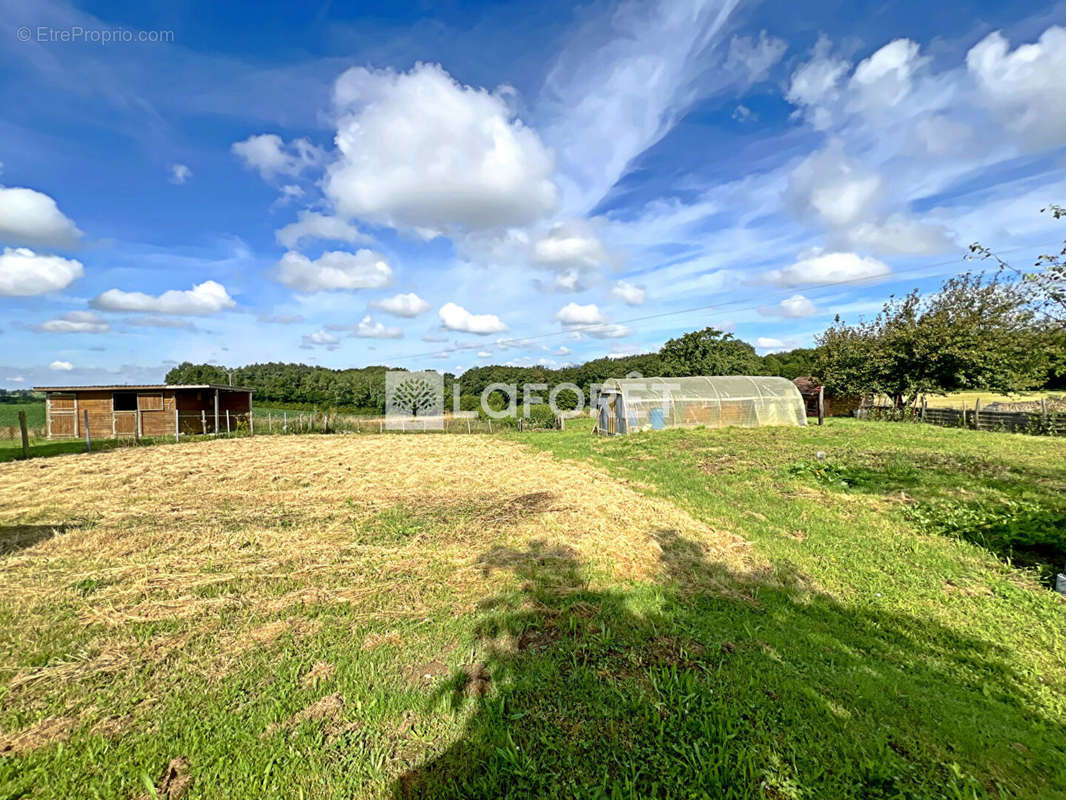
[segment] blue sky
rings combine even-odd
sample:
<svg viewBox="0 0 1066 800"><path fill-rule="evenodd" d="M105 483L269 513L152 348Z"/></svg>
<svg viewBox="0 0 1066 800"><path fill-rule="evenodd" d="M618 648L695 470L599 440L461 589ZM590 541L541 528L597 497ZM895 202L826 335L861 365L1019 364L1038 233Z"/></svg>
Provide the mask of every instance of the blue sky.
<svg viewBox="0 0 1066 800"><path fill-rule="evenodd" d="M461 3L28 3L0 0L0 386L156 380L179 360L240 364L281 359L339 367L377 364L456 371L487 363L564 365L604 355L650 351L680 332L715 324L767 352L806 345L838 315L849 320L874 313L890 294L928 287L967 268L965 247L977 238L1024 266L1066 236L1039 208L1066 197L1066 5L1041 3L810 3L802 11L785 2Z"/></svg>

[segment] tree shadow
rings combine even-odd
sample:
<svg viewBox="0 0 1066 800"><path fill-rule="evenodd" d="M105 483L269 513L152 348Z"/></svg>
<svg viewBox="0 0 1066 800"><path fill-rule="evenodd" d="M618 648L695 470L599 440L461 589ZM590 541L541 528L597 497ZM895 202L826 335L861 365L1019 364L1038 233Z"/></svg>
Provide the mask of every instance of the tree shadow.
<svg viewBox="0 0 1066 800"><path fill-rule="evenodd" d="M659 531L663 577L658 583L622 591L591 589L587 569L571 549L534 542L527 549L493 548L480 557L484 571L509 570L521 587L485 601L477 630L479 661L456 673L428 698L429 708L471 709L463 735L445 751L407 770L393 785L393 797L904 797L981 796L1020 787L1049 795L1066 789L1064 729L1017 674L1006 648L958 633L931 620L842 603L810 589L803 575L787 564L753 573L733 573L706 558L702 546L671 531Z"/></svg>
<svg viewBox="0 0 1066 800"><path fill-rule="evenodd" d="M0 526L0 556L7 555L51 538L66 531L68 525L11 525L9 526Z"/></svg>

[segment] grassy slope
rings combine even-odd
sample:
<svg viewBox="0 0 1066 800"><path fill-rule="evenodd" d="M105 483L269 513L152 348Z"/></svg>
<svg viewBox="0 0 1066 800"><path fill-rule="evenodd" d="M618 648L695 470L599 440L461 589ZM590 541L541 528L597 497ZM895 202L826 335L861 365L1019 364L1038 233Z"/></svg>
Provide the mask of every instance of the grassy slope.
<svg viewBox="0 0 1066 800"><path fill-rule="evenodd" d="M901 797L1049 797L1066 795L1066 644L1063 601L985 549L942 532L941 499L1027 502L1048 515L1059 513L1066 488L1066 443L1048 439L923 427L834 420L824 428L665 432L607 440L590 437L582 423L560 434L517 434L512 438L560 457L603 467L637 490L668 498L713 526L745 536L768 565L753 572L729 571L707 557L699 543L664 528L657 533L664 575L656 581L589 583L590 567L572 551L529 543L517 551L501 548L487 532L472 548L488 582L466 612L457 610L445 562L420 571L458 527L454 516L408 501L351 527L351 549L369 552L379 545L425 541L425 559L370 565L374 594L340 606L308 600L298 618L318 625L252 649L221 674L208 667L217 639L201 635L160 661L147 661L132 672L106 673L4 695L3 731L67 712L83 688L104 718L127 722L117 736L96 725L75 728L67 748L53 745L0 761L0 796L36 788L39 797L130 796L176 755L188 756L195 779L190 798L282 793L310 798L370 795L482 797L526 796ZM0 617L4 658L63 669L91 657L100 624L86 627L74 600L59 605L39 632L5 611ZM273 735L263 733L318 698L344 697L343 719L309 717ZM118 632L145 645L185 632L180 619L132 623ZM252 536L238 519L245 484L236 480L234 497L216 511L225 540ZM251 575L196 589L205 600L244 597L253 587ZM70 565L54 564L88 600L107 587ZM491 678L487 695L478 697L462 667L475 660ZM301 679L317 660L336 665L335 676L306 684ZM278 508L277 531L299 523L302 506ZM413 684L402 676L418 665L443 677ZM276 591L289 593L301 585L299 571L288 570ZM230 626L245 611L226 610L218 619ZM414 611L402 598L420 592Z"/></svg>

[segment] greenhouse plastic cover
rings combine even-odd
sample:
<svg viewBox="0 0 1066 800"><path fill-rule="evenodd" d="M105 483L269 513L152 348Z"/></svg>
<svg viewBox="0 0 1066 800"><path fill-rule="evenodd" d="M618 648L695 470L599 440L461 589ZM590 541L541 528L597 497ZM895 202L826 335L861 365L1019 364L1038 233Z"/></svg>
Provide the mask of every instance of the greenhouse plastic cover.
<svg viewBox="0 0 1066 800"><path fill-rule="evenodd" d="M800 392L790 380L778 377L719 376L615 379L606 381L600 391L604 401L612 391L621 395L620 421L625 420L624 429L618 433L664 427L723 427L728 426L753 427L769 425L806 425L806 407Z"/></svg>

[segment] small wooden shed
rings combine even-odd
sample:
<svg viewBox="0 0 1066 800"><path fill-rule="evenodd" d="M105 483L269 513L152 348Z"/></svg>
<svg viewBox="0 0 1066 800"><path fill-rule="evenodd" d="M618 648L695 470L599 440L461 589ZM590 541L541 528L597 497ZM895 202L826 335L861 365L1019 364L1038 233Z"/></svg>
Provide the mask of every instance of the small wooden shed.
<svg viewBox="0 0 1066 800"><path fill-rule="evenodd" d="M824 394L825 416L853 416L855 411L862 405L862 398L857 396L838 395L827 390ZM808 416L813 417L818 417L818 399L822 384L815 376L802 376L794 379L793 381L803 398Z"/></svg>
<svg viewBox="0 0 1066 800"><path fill-rule="evenodd" d="M179 434L207 434L229 432L252 427L252 389L214 384L192 385L127 385L34 387L46 395L46 430L49 439L84 437L87 425L90 438L143 437L172 436Z"/></svg>

